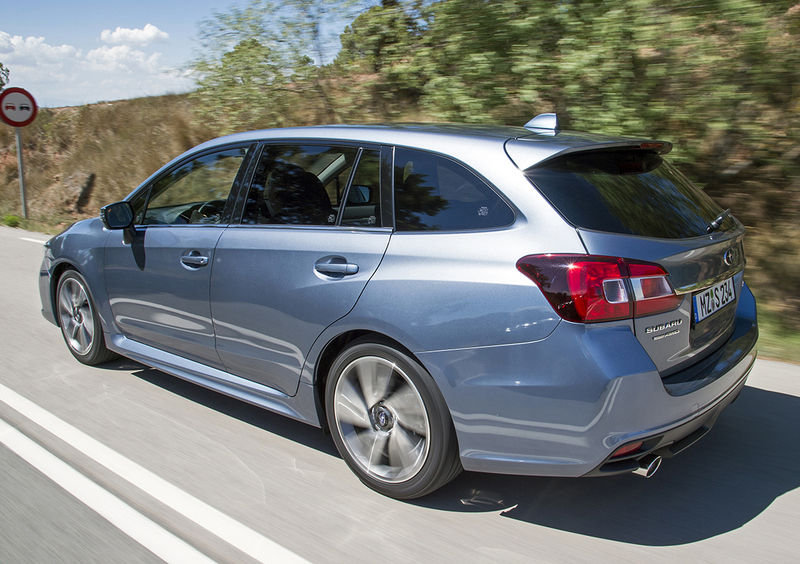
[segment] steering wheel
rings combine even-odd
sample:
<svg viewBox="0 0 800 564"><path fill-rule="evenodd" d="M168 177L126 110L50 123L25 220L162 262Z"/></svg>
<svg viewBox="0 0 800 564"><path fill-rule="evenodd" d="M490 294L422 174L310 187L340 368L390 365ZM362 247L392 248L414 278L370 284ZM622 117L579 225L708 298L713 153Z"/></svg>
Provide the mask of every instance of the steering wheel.
<svg viewBox="0 0 800 564"><path fill-rule="evenodd" d="M216 215L220 215L222 212L226 203L225 200L211 200L202 204L198 209L198 213L207 218Z"/></svg>
<svg viewBox="0 0 800 564"><path fill-rule="evenodd" d="M224 200L211 200L192 207L179 214L188 223L194 224L201 223L207 223L204 220L220 216L225 207L226 201Z"/></svg>

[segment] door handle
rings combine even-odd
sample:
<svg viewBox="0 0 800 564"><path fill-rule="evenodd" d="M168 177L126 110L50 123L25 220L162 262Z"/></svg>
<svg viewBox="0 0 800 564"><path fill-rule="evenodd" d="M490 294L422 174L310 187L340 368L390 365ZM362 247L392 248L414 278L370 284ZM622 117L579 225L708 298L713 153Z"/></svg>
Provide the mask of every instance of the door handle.
<svg viewBox="0 0 800 564"><path fill-rule="evenodd" d="M208 257L200 255L197 251L194 251L190 254L182 256L180 260L184 265L197 268L208 265L209 261Z"/></svg>
<svg viewBox="0 0 800 564"><path fill-rule="evenodd" d="M359 269L358 265L350 263L319 263L314 266L316 270L321 273L331 275L352 275L358 273Z"/></svg>

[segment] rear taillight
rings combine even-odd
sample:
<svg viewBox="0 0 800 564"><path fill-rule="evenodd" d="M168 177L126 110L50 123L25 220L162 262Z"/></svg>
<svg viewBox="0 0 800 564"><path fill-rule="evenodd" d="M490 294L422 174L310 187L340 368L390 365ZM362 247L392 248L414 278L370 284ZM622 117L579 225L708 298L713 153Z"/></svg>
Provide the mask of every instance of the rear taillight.
<svg viewBox="0 0 800 564"><path fill-rule="evenodd" d="M650 315L675 309L681 303L681 297L676 295L667 278L668 274L662 267L656 264L614 257L583 255L548 255L523 256L517 263L517 268L537 284L557 313L566 320L577 322L593 322L617 320Z"/></svg>

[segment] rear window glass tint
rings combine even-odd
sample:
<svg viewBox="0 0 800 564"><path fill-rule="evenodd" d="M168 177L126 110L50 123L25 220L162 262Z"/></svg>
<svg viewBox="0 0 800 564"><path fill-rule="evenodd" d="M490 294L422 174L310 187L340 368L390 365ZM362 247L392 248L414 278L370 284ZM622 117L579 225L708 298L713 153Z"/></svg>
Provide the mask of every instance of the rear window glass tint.
<svg viewBox="0 0 800 564"><path fill-rule="evenodd" d="M399 148L395 152L395 216L396 228L400 231L440 230L445 231L483 229L506 226L514 222L514 213L492 188L474 174L461 165L449 159L421 151Z"/></svg>
<svg viewBox="0 0 800 564"><path fill-rule="evenodd" d="M575 153L554 159L525 172L527 176L561 214L575 226L599 231L659 238L685 238L705 235L708 225L723 211L715 202L657 154L649 151L606 151L598 152ZM722 225L723 231L735 225L729 217Z"/></svg>

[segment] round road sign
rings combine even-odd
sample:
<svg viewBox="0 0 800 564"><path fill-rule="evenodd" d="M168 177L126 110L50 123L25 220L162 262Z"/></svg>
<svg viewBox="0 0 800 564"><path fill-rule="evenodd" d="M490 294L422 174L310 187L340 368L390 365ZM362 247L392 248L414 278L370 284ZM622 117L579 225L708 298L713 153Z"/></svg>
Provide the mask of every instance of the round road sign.
<svg viewBox="0 0 800 564"><path fill-rule="evenodd" d="M3 90L0 94L0 118L7 124L13 127L25 127L34 121L38 111L37 105L32 95L25 90L20 88L13 87Z"/></svg>

